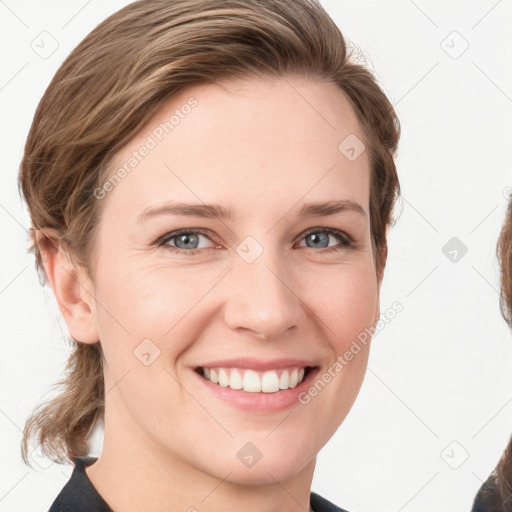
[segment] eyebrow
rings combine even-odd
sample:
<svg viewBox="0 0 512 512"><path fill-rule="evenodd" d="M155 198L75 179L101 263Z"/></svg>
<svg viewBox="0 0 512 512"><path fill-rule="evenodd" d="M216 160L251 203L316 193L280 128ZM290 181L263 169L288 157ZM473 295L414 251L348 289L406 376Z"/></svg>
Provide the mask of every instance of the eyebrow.
<svg viewBox="0 0 512 512"><path fill-rule="evenodd" d="M137 223L141 223L149 218L164 215L172 215L187 216L207 218L230 219L234 217L232 210L216 204L198 204L178 202L168 202L162 205L146 208L137 218ZM334 201L310 203L305 204L299 209L298 217L320 217L333 215L342 212L355 212L366 218L368 214L359 203L351 200L334 200Z"/></svg>

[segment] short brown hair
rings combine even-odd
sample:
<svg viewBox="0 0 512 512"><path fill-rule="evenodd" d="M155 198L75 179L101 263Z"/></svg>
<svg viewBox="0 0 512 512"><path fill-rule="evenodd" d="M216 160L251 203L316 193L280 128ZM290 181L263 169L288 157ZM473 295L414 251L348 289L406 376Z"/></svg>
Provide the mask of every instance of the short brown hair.
<svg viewBox="0 0 512 512"><path fill-rule="evenodd" d="M141 0L130 4L103 21L75 48L56 73L39 104L28 136L20 169L19 182L31 215L33 239L31 250L35 255L37 269L42 270L41 253L34 235L41 228L55 228L62 243L90 274L100 204L93 192L111 171L109 165L117 151L128 142L171 96L190 85L247 76L300 76L336 84L349 99L360 122L371 163L370 214L371 237L377 274L381 279L387 253L386 230L392 219L392 210L399 193L399 184L394 161L400 134L400 125L394 109L371 72L351 58L341 32L317 0ZM76 342L68 363L63 393L34 412L26 423L22 447L22 456L26 463L29 438L36 434L44 452L55 461L62 462L75 456L86 456L88 451L87 435L98 414L103 413L104 397L100 342L91 345Z"/></svg>

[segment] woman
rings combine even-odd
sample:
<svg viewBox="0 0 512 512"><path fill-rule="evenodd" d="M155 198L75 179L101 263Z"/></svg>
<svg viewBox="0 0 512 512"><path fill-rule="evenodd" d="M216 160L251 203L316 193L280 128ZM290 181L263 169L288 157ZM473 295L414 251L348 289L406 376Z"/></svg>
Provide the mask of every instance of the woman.
<svg viewBox="0 0 512 512"><path fill-rule="evenodd" d="M472 512L512 512L512 503L510 498L512 494L512 437L507 447L497 466L480 489L473 504ZM501 270L501 308L502 314L508 325L512 328L512 199L509 203L507 213L497 246L497 253Z"/></svg>
<svg viewBox="0 0 512 512"><path fill-rule="evenodd" d="M369 343L352 350L355 339L379 320L379 293L387 255L386 231L400 190L394 160L399 138L399 122L390 103L369 71L349 59L342 34L320 5L314 0L140 0L120 10L92 31L61 66L41 100L29 134L20 171L20 182L32 219L36 262L54 293L74 343L62 394L36 411L26 423L23 449L25 459L32 436L55 462L75 462L73 474L51 507L51 511L214 510L341 510L310 490L317 454L342 423L357 396L366 369ZM88 457L88 438L97 420L104 420L103 453L97 458Z"/></svg>

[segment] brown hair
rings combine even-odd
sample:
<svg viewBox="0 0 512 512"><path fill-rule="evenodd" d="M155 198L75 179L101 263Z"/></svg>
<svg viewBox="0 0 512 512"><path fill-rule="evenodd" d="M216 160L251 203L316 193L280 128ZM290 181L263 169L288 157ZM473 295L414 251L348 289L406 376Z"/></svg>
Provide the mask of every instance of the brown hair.
<svg viewBox="0 0 512 512"><path fill-rule="evenodd" d="M501 276L501 286L500 303L502 315L512 329L512 198L508 205L508 209L504 223L502 227L497 247L497 255L500 262Z"/></svg>
<svg viewBox="0 0 512 512"><path fill-rule="evenodd" d="M512 512L512 436L507 446L495 469L482 488L479 498L485 504L487 512ZM512 327L512 198L509 203L505 220L502 227L496 250L500 264L501 276L501 282L500 305L502 314L511 329Z"/></svg>
<svg viewBox="0 0 512 512"><path fill-rule="evenodd" d="M371 164L370 207L371 236L377 274L381 279L387 253L386 230L392 222L392 211L400 190L394 159L400 134L400 124L392 106L370 71L351 58L341 32L317 0L141 0L128 5L102 22L75 48L56 73L39 103L27 140L18 178L31 215L33 242L30 250L34 252L38 271L42 268L41 253L36 240L38 229L55 228L60 241L92 277L94 240L101 206L93 193L111 171L109 164L118 150L129 141L170 97L187 86L246 76L263 77L300 76L335 84L347 95L360 121ZM34 412L26 423L22 446L23 459L27 462L27 445L35 434L44 453L58 463L88 453L87 434L98 414L103 413L104 401L100 343L88 345L74 341L74 351L69 359L63 393Z"/></svg>

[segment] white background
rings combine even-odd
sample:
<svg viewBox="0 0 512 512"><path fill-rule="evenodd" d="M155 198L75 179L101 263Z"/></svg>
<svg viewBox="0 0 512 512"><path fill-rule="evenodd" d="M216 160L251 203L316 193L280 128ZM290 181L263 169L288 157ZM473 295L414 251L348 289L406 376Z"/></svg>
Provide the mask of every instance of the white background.
<svg viewBox="0 0 512 512"><path fill-rule="evenodd" d="M382 312L399 300L405 309L374 338L366 380L350 415L319 455L312 489L351 512L469 511L475 492L496 464L512 430L512 339L499 311L495 244L505 212L507 187L511 186L512 88L512 1L356 1L322 0L324 5L346 37L361 49L396 108L403 130L397 162L403 195L400 216L389 237L390 253L381 296ZM67 55L100 21L129 2L92 0L28 1L1 0L0 5L0 104L1 108L0 195L1 250L0 289L1 333L0 414L1 447L0 512L46 510L67 480L72 468L39 460L40 470L26 468L20 457L21 430L28 414L62 375L68 352L65 329L50 291L39 286L32 256L26 256L28 216L17 191L17 171L34 110L51 78ZM30 45L45 30L59 43L56 52L43 60ZM455 236L468 248L468 253L452 263L441 250Z"/></svg>

